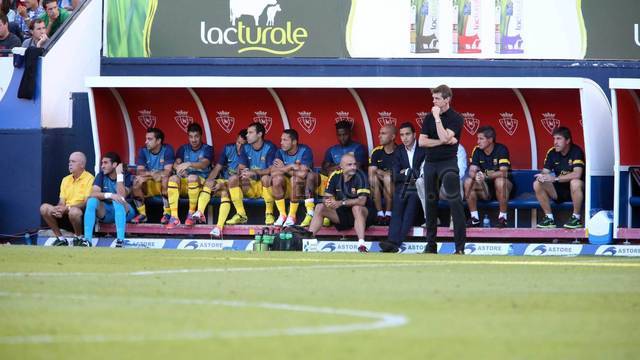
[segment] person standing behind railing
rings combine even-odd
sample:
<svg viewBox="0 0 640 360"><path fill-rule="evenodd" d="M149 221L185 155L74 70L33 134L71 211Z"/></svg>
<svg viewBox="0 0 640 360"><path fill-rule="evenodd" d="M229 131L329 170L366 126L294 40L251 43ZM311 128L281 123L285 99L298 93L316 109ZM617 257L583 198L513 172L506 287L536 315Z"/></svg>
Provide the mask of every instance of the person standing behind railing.
<svg viewBox="0 0 640 360"><path fill-rule="evenodd" d="M45 13L42 17L45 23L46 27L46 32L49 37L52 37L61 25L70 17L70 13L64 8L59 8L56 0L44 0Z"/></svg>
<svg viewBox="0 0 640 360"><path fill-rule="evenodd" d="M9 31L9 23L8 19L6 15L0 12L0 50L9 50L15 47L20 47L21 43L19 38L14 34ZM0 56L3 56L0 52Z"/></svg>

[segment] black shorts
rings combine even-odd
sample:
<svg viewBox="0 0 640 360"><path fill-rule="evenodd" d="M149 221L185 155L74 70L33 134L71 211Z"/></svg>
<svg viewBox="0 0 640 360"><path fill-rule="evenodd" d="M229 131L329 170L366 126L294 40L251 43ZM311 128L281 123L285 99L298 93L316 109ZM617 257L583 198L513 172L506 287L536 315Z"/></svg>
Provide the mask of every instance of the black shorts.
<svg viewBox="0 0 640 360"><path fill-rule="evenodd" d="M489 194L489 198L486 200L490 201L497 200L495 188L495 181L485 181L486 184L488 189ZM512 184L512 188L509 194L509 199L512 199L516 191L515 184L512 179L508 179L511 183Z"/></svg>
<svg viewBox="0 0 640 360"><path fill-rule="evenodd" d="M571 195L570 184L569 182L563 183L558 182L554 182L553 185L555 190L557 194L557 198L554 201L557 203L561 203L569 201L571 201Z"/></svg>
<svg viewBox="0 0 640 360"><path fill-rule="evenodd" d="M336 209L336 210L340 223L334 223L335 228L340 231L346 230L353 229L354 225L354 218L352 210L352 207L342 206ZM365 228L367 228L372 225L373 225L376 219L376 210L368 207L368 214L365 223Z"/></svg>

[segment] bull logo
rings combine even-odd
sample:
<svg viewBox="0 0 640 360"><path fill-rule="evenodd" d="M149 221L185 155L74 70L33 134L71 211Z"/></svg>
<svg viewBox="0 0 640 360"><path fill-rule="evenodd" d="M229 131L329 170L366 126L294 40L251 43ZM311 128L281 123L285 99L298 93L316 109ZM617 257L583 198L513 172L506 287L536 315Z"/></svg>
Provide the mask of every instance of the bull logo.
<svg viewBox="0 0 640 360"><path fill-rule="evenodd" d="M221 111L217 111L218 116L216 117L216 121L225 132L229 134L232 130L235 124L235 118L231 116L229 111L225 111L223 110Z"/></svg>
<svg viewBox="0 0 640 360"><path fill-rule="evenodd" d="M256 116L252 119L256 122L258 122L262 124L265 128L266 133L268 133L272 125L272 117L267 116L267 112L265 111L255 111L254 113Z"/></svg>
<svg viewBox="0 0 640 360"><path fill-rule="evenodd" d="M544 118L540 120L543 126L548 132L549 134L553 134L554 129L560 126L560 120L555 118L555 114L553 113L548 113L548 112L542 114Z"/></svg>
<svg viewBox="0 0 640 360"><path fill-rule="evenodd" d="M515 135L514 134L517 130L518 124L518 120L513 118L513 114L505 112L506 113L501 113L499 114L503 117L499 119L499 122L502 127L505 131L505 132L511 136Z"/></svg>
<svg viewBox="0 0 640 360"><path fill-rule="evenodd" d="M383 111L378 113L380 116L377 120L381 127L385 126L386 125L391 125L395 126L397 122L396 118L391 117L392 113L390 112Z"/></svg>
<svg viewBox="0 0 640 360"><path fill-rule="evenodd" d="M194 121L193 117L192 117L188 115L188 111L181 110L177 110L176 112L175 110L176 115L174 119L181 129L186 133L189 125L193 123Z"/></svg>
<svg viewBox="0 0 640 360"><path fill-rule="evenodd" d="M137 112L139 112L139 116L137 117L142 126L146 129L151 127L155 127L156 121L157 121L157 117L151 114L151 110L141 110Z"/></svg>
<svg viewBox="0 0 640 360"><path fill-rule="evenodd" d="M301 111L297 113L301 116L297 118L298 122L308 134L311 134L314 130L316 126L316 118L315 118L311 116L311 112L307 111Z"/></svg>
<svg viewBox="0 0 640 360"><path fill-rule="evenodd" d="M470 135L475 135L480 125L480 120L476 118L474 113L473 113L466 112L461 114L464 118L464 127Z"/></svg>
<svg viewBox="0 0 640 360"><path fill-rule="evenodd" d="M339 111L335 114L339 117L335 118L335 120L336 123L342 121L346 121L350 123L351 125L352 130L354 126L354 121L353 117L349 117L349 112L343 111Z"/></svg>
<svg viewBox="0 0 640 360"><path fill-rule="evenodd" d="M280 6L276 0L229 0L230 16L230 21L233 27L236 25L236 20L245 15L253 17L256 26L259 26L259 18L267 7L267 25L273 25L276 13L281 10Z"/></svg>

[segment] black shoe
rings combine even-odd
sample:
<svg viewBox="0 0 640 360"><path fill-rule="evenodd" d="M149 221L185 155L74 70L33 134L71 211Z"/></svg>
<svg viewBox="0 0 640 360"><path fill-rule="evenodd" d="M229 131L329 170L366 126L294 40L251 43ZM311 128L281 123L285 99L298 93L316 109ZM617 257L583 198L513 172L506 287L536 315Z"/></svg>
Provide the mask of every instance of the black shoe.
<svg viewBox="0 0 640 360"><path fill-rule="evenodd" d="M467 227L480 227L481 223L479 219L472 217L467 221Z"/></svg>
<svg viewBox="0 0 640 360"><path fill-rule="evenodd" d="M497 228L506 228L507 226L507 219L500 217L499 217L495 226Z"/></svg>
<svg viewBox="0 0 640 360"><path fill-rule="evenodd" d="M76 236L72 239L72 244L74 247L77 246L82 246L81 244L83 243L84 239L82 237Z"/></svg>
<svg viewBox="0 0 640 360"><path fill-rule="evenodd" d="M423 253L428 254L437 254L437 244L435 243L427 243L423 252Z"/></svg>
<svg viewBox="0 0 640 360"><path fill-rule="evenodd" d="M379 244L380 248L381 248L381 252L388 253L397 253L399 249L398 248L396 245L390 242L381 241Z"/></svg>
<svg viewBox="0 0 640 360"><path fill-rule="evenodd" d="M124 244L123 240L119 239L116 239L115 243L115 247L118 248L122 248Z"/></svg>
<svg viewBox="0 0 640 360"><path fill-rule="evenodd" d="M56 239L52 244L52 246L69 246L69 242L64 238L56 238Z"/></svg>
<svg viewBox="0 0 640 360"><path fill-rule="evenodd" d="M454 255L465 255L464 250L455 250L453 254Z"/></svg>

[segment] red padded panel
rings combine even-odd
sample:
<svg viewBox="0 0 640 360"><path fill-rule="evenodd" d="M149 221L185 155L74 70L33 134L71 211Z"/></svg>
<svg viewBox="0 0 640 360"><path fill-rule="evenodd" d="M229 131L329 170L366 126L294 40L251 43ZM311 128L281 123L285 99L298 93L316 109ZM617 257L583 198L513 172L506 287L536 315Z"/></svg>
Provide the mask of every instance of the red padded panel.
<svg viewBox="0 0 640 360"><path fill-rule="evenodd" d="M210 124L216 157L218 159L223 146L228 143L234 143L237 137L238 132L245 128L251 123L258 121L265 125L266 132L265 139L272 141L279 147L281 133L284 129L283 121L275 101L267 89L195 89L202 102Z"/></svg>
<svg viewBox="0 0 640 360"><path fill-rule="evenodd" d="M360 111L355 100L350 92L346 89L278 89L277 93L284 105L291 128L295 129L299 132L300 142L309 145L313 151L315 166L321 166L326 149L337 143L335 127L336 120L342 117L350 119L354 122L353 135L354 140L360 142L368 149L364 124Z"/></svg>
<svg viewBox="0 0 640 360"><path fill-rule="evenodd" d="M146 129L151 126L159 128L165 133L165 143L171 144L176 149L189 141L186 130L189 123L196 122L202 126L203 122L194 99L186 88L166 89L124 88L118 90L126 105L134 134L136 154L144 144ZM206 143L206 139L203 132L203 139Z"/></svg>
<svg viewBox="0 0 640 360"><path fill-rule="evenodd" d="M584 150L584 134L582 124L582 118L580 102L580 95L578 89L522 89L521 91L529 108L533 120L537 143L538 159L538 168L542 168L547 151L553 146L553 138L551 134L554 128L560 126L564 126L570 129L572 136L572 141Z"/></svg>
<svg viewBox="0 0 640 360"><path fill-rule="evenodd" d="M504 144L509 150L513 169L531 169L531 141L526 119L522 106L512 89L453 89L452 107L465 117L465 124L462 134L461 142L464 146L470 159L473 149L477 143L477 131L480 126L491 125L496 131L496 142Z"/></svg>
<svg viewBox="0 0 640 360"><path fill-rule="evenodd" d="M94 88L93 91L96 115L97 127L100 144L100 151L102 155L110 151L116 151L124 161L128 162L129 157L128 144L125 122L120 108L115 98L109 89L103 88Z"/></svg>
<svg viewBox="0 0 640 360"><path fill-rule="evenodd" d="M373 135L374 145L379 145L379 141L378 136L380 128L385 124L390 123L397 127L404 122L409 122L413 124L417 133L420 133L422 125L422 120L426 113L431 108L432 98L429 89L357 89L357 92L365 107ZM395 142L399 144L401 143L399 135L397 133Z"/></svg>
<svg viewBox="0 0 640 360"><path fill-rule="evenodd" d="M637 142L640 137L640 111L639 107L640 95L640 91L636 90L620 89L616 91L618 119L618 129L613 129L618 132L619 136L620 156L620 165L626 166L633 165L640 165L640 151Z"/></svg>

